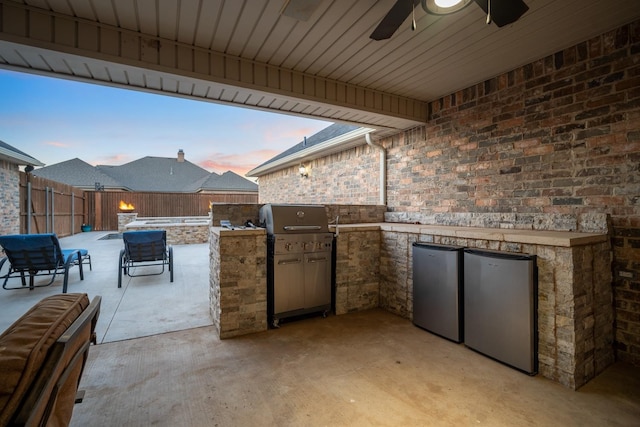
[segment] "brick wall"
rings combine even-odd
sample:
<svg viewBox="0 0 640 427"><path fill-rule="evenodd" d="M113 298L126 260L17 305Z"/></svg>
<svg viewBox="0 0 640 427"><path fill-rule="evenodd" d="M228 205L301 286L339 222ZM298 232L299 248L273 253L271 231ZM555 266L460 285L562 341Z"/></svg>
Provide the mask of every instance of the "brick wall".
<svg viewBox="0 0 640 427"><path fill-rule="evenodd" d="M297 165L259 178L259 203L295 203L330 204L379 204L379 153L377 149L364 145L322 158L304 163L309 169L309 176L305 178L300 176Z"/></svg>
<svg viewBox="0 0 640 427"><path fill-rule="evenodd" d="M612 220L614 257L613 270L617 357L640 366L640 194L640 20L529 64L432 102L427 125L406 131L380 141L388 151L388 207L389 211L427 214L464 213L579 214L593 212L610 214ZM293 168L260 178L260 202L296 201L376 204L378 199L378 153L366 145L314 161L309 179L302 179Z"/></svg>
<svg viewBox="0 0 640 427"><path fill-rule="evenodd" d="M18 234L20 231L20 221L19 214L20 210L19 199L19 175L18 166L1 159L0 162L0 235L11 234Z"/></svg>

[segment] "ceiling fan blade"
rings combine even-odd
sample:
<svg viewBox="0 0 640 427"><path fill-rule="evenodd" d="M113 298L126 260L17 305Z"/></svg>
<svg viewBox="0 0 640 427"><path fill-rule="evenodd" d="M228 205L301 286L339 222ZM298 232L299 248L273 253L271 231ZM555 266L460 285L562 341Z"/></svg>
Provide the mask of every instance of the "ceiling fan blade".
<svg viewBox="0 0 640 427"><path fill-rule="evenodd" d="M523 0L491 0L491 20L499 27L501 27L512 23L518 20L529 9ZM488 0L475 0L475 1L485 13L488 13Z"/></svg>
<svg viewBox="0 0 640 427"><path fill-rule="evenodd" d="M419 4L420 0L397 0L393 6L385 16L373 32L371 33L370 38L374 40L382 40L390 38L411 13L416 5Z"/></svg>

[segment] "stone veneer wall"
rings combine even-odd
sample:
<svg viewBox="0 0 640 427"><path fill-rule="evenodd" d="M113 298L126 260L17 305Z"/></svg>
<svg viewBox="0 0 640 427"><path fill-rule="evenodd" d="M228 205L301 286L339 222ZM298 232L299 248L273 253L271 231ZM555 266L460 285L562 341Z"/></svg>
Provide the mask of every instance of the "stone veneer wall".
<svg viewBox="0 0 640 427"><path fill-rule="evenodd" d="M537 263L539 271L538 292L538 353L540 374L571 388L578 388L601 372L613 362L613 318L610 264L610 246L608 242L595 245L581 246L571 248L521 244L477 239L466 239L408 233L382 232L381 265L380 306L405 318L411 318L413 298L412 263L412 243L419 241L537 255Z"/></svg>
<svg viewBox="0 0 640 427"><path fill-rule="evenodd" d="M210 227L210 314L220 338L228 338L240 335L267 330L266 234L265 230L244 230L240 231L224 230L217 227Z"/></svg>
<svg viewBox="0 0 640 427"><path fill-rule="evenodd" d="M287 201L274 201L270 203L316 204L324 204L327 215L328 221L335 221L336 216L339 216L339 224L345 224L379 222L384 221L384 216L387 210L386 206L376 205L378 206L353 204L346 205L326 203L321 203L317 201L307 199L299 200L293 200ZM259 210L264 204L213 204L212 209L213 226L220 226L220 220L229 220L232 224L237 225L244 224L247 219L251 220L254 224L259 225Z"/></svg>
<svg viewBox="0 0 640 427"><path fill-rule="evenodd" d="M138 220L142 221L147 220L160 220L163 218L138 218L138 213L118 213L118 232L130 231L153 230L161 229L166 231L167 244L200 244L209 242L209 234L210 222L201 224L192 223L175 223L170 226L163 224L133 225L126 227L130 224ZM206 217L192 217L195 219L206 219Z"/></svg>
<svg viewBox="0 0 640 427"><path fill-rule="evenodd" d="M619 359L640 365L640 159L640 21L636 21L480 83L431 102L426 125L379 140L387 149L388 184L387 189L389 211L435 215L441 213L466 213L573 214L597 212L610 214L613 227L613 285L615 301L616 353ZM294 197L300 202L330 203L339 200L343 203L378 203L378 153L366 146L312 161L311 178L303 180L293 168L260 178L260 202L285 201ZM361 173L363 164L372 174Z"/></svg>
<svg viewBox="0 0 640 427"><path fill-rule="evenodd" d="M19 173L18 166L5 160L0 160L0 227L0 234L4 235L9 234L20 234L20 219L19 214L20 210L19 197Z"/></svg>
<svg viewBox="0 0 640 427"><path fill-rule="evenodd" d="M380 228L375 226L371 229L353 233L338 234L336 241L337 248L335 297L335 312L339 315L354 311L359 311L379 307L380 271Z"/></svg>
<svg viewBox="0 0 640 427"><path fill-rule="evenodd" d="M121 233L125 231L126 229L126 225L130 223L135 221L137 218L138 214L134 212L135 213L119 213L117 214L118 220L118 232Z"/></svg>
<svg viewBox="0 0 640 427"><path fill-rule="evenodd" d="M213 204L211 207L211 211L213 226L220 226L220 220L229 220L232 224L237 225L243 224L248 220L257 225L259 220L259 210L262 205L260 204Z"/></svg>
<svg viewBox="0 0 640 427"><path fill-rule="evenodd" d="M328 218L330 224L335 224L336 217L339 217L338 224L350 224L375 223L384 222L385 214L388 212L386 206L380 205L338 205L326 204L325 208Z"/></svg>
<svg viewBox="0 0 640 427"><path fill-rule="evenodd" d="M124 230L127 231L156 230L161 229L166 231L167 244L199 244L208 243L210 224L177 224L170 226L165 226L161 224L155 225L150 225L144 226L137 226L134 228Z"/></svg>

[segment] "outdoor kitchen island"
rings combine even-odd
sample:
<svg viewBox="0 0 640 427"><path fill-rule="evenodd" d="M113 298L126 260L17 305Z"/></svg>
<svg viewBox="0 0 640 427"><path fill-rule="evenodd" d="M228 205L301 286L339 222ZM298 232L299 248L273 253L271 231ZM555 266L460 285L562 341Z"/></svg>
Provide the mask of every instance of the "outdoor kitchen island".
<svg viewBox="0 0 640 427"><path fill-rule="evenodd" d="M342 224L337 228L335 311L340 314L380 307L410 320L412 309L411 244L417 241L459 245L468 247L535 254L538 260L538 354L540 375L575 389L588 382L613 362L613 316L611 274L611 248L607 233L530 230L393 223ZM212 226L210 239L211 255L210 294L211 314L221 339L267 330L266 231L262 229L230 230Z"/></svg>

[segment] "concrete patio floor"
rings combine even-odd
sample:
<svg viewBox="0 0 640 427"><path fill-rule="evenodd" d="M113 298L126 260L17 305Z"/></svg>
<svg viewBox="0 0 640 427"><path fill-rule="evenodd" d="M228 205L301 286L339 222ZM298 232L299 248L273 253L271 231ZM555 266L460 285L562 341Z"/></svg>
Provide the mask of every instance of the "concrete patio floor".
<svg viewBox="0 0 640 427"><path fill-rule="evenodd" d="M74 406L71 427L98 426L367 426L634 426L640 425L640 377L638 368L618 362L576 392L537 375L532 377L496 362L459 344L453 343L415 327L408 321L381 309L375 309L325 318L317 317L283 324L282 328L224 340L218 339L214 327L210 326L99 345L91 348L88 364L80 386L86 393L83 402Z"/></svg>
<svg viewBox="0 0 640 427"><path fill-rule="evenodd" d="M99 240L105 236L114 232L84 232L60 239L62 248L87 248L92 258L92 271L84 265L84 281L80 280L78 267L73 267L69 272L68 293L86 292L91 299L97 295L102 296L101 310L96 330L98 343L117 341L210 325L208 288L209 284L209 244L174 245L174 282L171 284L168 269L161 275L138 277L123 276L122 288L117 288L119 251L124 247L121 239ZM0 289L0 331L6 330L13 322L44 297L62 292L63 276L58 276L52 285L31 290L26 289L8 290ZM36 283L47 283L49 276L38 277ZM161 266L147 267L149 272L160 271ZM19 284L19 279L10 279L9 283ZM6 273L6 265L1 273Z"/></svg>

